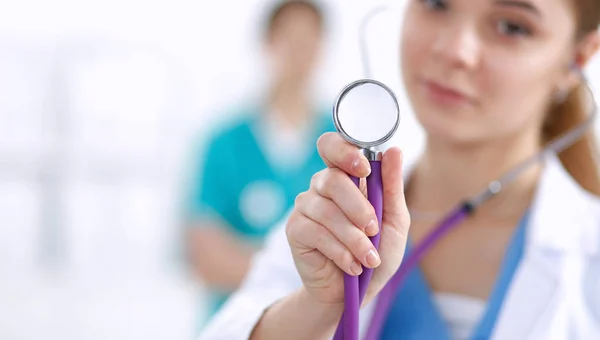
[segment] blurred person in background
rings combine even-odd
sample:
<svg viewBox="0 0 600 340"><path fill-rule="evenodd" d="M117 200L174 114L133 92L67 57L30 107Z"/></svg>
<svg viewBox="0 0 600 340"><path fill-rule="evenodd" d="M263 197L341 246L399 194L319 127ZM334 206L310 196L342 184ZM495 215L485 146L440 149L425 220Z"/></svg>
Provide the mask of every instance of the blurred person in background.
<svg viewBox="0 0 600 340"><path fill-rule="evenodd" d="M195 273L210 289L209 317L226 301L228 295L237 289L247 272L252 255L259 249L265 236L293 204L296 195L308 188L312 174L324 167L316 149L316 142L319 135L334 128L327 110L318 108L311 98L310 83L322 49L325 23L322 9L310 1L292 0L278 3L269 11L263 34L263 46L268 58L271 75L269 93L263 102L242 109L241 116L211 137L195 174L196 178L191 184L192 193L188 203L187 225L189 226L187 236L188 253Z"/></svg>

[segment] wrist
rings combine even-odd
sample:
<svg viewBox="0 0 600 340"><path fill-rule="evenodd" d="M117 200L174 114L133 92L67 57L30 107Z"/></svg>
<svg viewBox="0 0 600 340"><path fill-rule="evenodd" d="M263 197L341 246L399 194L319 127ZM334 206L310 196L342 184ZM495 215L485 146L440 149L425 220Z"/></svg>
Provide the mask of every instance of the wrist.
<svg viewBox="0 0 600 340"><path fill-rule="evenodd" d="M294 293L300 300L304 302L303 304L310 308L323 314L331 315L340 318L343 312L344 306L344 302L334 303L327 303L320 301L307 291L305 287L303 287Z"/></svg>
<svg viewBox="0 0 600 340"><path fill-rule="evenodd" d="M337 303L324 303L318 300L303 287L295 293L294 299L298 301L297 306L312 319L315 321L315 325L318 325L318 328L324 331L333 333L343 314L344 306L343 302Z"/></svg>
<svg viewBox="0 0 600 340"><path fill-rule="evenodd" d="M333 335L343 312L343 304L325 304L317 300L303 288L301 288L268 308L250 335L250 339L256 340L277 339L281 339L281 334L286 334L286 339L330 339Z"/></svg>

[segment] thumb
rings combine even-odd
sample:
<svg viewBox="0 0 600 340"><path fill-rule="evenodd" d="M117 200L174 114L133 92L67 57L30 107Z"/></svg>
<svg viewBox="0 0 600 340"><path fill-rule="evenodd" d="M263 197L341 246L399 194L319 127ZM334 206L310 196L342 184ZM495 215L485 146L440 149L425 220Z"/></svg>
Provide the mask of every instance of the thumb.
<svg viewBox="0 0 600 340"><path fill-rule="evenodd" d="M381 259L381 265L375 269L371 283L369 287L365 301L369 301L374 295L378 293L398 269L402 261L406 246L410 224L410 218L404 195L404 185L402 168L403 160L402 153L399 148L390 148L383 156L381 167L383 190L383 210L382 223L380 231L381 235L379 248L379 252Z"/></svg>
<svg viewBox="0 0 600 340"><path fill-rule="evenodd" d="M402 166L403 164L403 156L400 148L390 148L384 155L382 161L383 207L383 211L381 231L380 255L382 259L382 265L384 260L388 262L381 270L391 276L397 269L403 257L408 235L410 224L410 217L405 198Z"/></svg>
<svg viewBox="0 0 600 340"><path fill-rule="evenodd" d="M405 197L404 192L403 167L403 155L399 148L396 147L388 149L383 156L382 163L383 205L383 223L388 227L401 230L408 232L408 228L410 223L410 219Z"/></svg>

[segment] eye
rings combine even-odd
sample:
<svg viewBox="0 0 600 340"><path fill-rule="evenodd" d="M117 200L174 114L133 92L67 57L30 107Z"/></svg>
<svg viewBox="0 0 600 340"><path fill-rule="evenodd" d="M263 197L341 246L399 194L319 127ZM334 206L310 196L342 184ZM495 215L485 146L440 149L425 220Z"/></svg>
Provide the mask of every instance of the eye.
<svg viewBox="0 0 600 340"><path fill-rule="evenodd" d="M498 29L500 33L509 36L531 36L531 30L524 26L517 23L506 20L502 20L498 22Z"/></svg>
<svg viewBox="0 0 600 340"><path fill-rule="evenodd" d="M430 9L435 10L443 10L447 9L448 5L447 6L447 1L441 0L421 0L421 1L424 5Z"/></svg>

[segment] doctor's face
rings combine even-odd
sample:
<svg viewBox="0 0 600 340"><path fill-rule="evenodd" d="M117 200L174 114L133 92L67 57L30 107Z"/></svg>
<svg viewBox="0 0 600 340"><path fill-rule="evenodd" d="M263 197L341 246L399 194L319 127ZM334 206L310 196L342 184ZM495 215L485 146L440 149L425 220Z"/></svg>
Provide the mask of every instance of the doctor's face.
<svg viewBox="0 0 600 340"><path fill-rule="evenodd" d="M520 135L527 133L538 135L547 109L550 104L558 86L568 74L568 65L572 62L577 25L573 4L568 0L410 0L405 16L401 43L403 80L417 116L430 138L438 139L453 143L476 143Z"/></svg>

